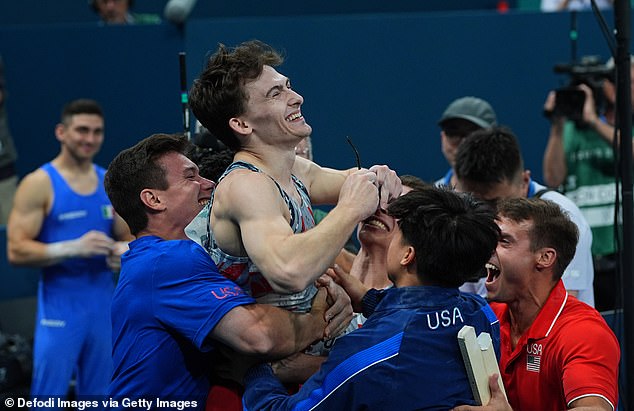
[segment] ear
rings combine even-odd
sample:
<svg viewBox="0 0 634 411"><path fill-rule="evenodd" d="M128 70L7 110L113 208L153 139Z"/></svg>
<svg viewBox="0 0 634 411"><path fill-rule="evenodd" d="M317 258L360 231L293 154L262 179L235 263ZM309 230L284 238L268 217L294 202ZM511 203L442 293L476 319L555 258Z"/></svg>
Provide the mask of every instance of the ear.
<svg viewBox="0 0 634 411"><path fill-rule="evenodd" d="M404 250L403 254L401 258L400 263L402 266L407 267L413 265L415 265L416 261L415 259L416 257L416 252L413 246L407 246Z"/></svg>
<svg viewBox="0 0 634 411"><path fill-rule="evenodd" d="M150 209L156 211L160 211L165 209L165 205L162 203L158 193L151 189L143 189L140 194L140 198L143 204Z"/></svg>
<svg viewBox="0 0 634 411"><path fill-rule="evenodd" d="M537 258L537 268L540 270L550 269L556 263L557 257L557 253L555 249L551 248L541 248L537 253L538 257Z"/></svg>
<svg viewBox="0 0 634 411"><path fill-rule="evenodd" d="M529 184L531 179L531 174L530 170L524 170L521 174L521 187L522 191L524 194L524 196L527 196L529 188Z"/></svg>
<svg viewBox="0 0 634 411"><path fill-rule="evenodd" d="M55 128L55 135L58 141L62 141L66 127L65 126L63 123L58 123Z"/></svg>
<svg viewBox="0 0 634 411"><path fill-rule="evenodd" d="M240 118L239 118L234 117L229 120L229 125L232 130L237 133L241 135L247 135L251 133L253 131L251 127L247 122Z"/></svg>

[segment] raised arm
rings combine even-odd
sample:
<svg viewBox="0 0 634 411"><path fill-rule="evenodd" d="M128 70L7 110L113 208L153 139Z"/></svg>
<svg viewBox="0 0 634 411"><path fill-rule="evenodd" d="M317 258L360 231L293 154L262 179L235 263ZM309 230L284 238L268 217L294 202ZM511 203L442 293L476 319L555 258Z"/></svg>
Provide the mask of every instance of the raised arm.
<svg viewBox="0 0 634 411"><path fill-rule="evenodd" d="M312 205L333 205L337 203L341 189L347 177L357 171L356 167L344 170L338 170L321 166L311 161L297 156L292 171L308 188L310 195Z"/></svg>
<svg viewBox="0 0 634 411"><path fill-rule="evenodd" d="M322 167L308 160L301 158L297 158L293 168L293 173L299 177L309 188L312 204L333 204L337 203L340 191L346 177L356 172L357 169L338 170ZM381 209L386 209L389 201L401 195L402 189L402 183L396 173L387 166L383 165L375 165L368 169L376 174L375 185L379 188L380 194L380 204Z"/></svg>
<svg viewBox="0 0 634 411"><path fill-rule="evenodd" d="M604 119L601 119L597 113L595 102L592 90L585 83L578 86L584 92L586 97L584 102L583 113L583 121L596 131L598 135L611 145L614 145L615 131L615 127Z"/></svg>
<svg viewBox="0 0 634 411"><path fill-rule="evenodd" d="M567 167L563 144L563 119L553 119L550 129L550 133L547 145L544 153L543 162L543 170L545 183L550 187L556 188L563 184L567 175Z"/></svg>
<svg viewBox="0 0 634 411"><path fill-rule="evenodd" d="M559 187L565 180L567 173L567 168L563 143L563 130L565 119L561 117L551 117L551 122L550 133L543 159L543 169L544 179L547 185L554 188ZM555 101L555 92L551 90L544 105L545 112L553 112Z"/></svg>
<svg viewBox="0 0 634 411"><path fill-rule="evenodd" d="M296 292L304 289L326 271L333 262L358 222L373 214L378 205L378 192L375 186L376 174L367 170L359 170L347 177L341 187L338 203L318 225L308 231L298 234L293 233L287 221L288 211L271 179L260 173L232 173L218 186L211 218L215 230L228 230L228 226L235 223L239 226L244 250L239 250L237 244L218 244L226 251L238 251L242 255L247 254L253 260L276 291L287 292ZM232 207L225 206L230 203Z"/></svg>

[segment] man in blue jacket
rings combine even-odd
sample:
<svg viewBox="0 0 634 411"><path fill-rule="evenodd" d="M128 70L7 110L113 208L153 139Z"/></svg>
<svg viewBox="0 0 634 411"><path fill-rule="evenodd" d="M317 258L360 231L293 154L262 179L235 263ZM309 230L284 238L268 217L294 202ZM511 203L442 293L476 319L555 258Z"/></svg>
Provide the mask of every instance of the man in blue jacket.
<svg viewBox="0 0 634 411"><path fill-rule="evenodd" d="M458 343L457 333L465 325L474 326L476 333L487 332L492 336L495 349L499 351L499 325L489 306L480 296L460 292L458 288L467 278L483 267L495 249L500 234L491 209L467 195L458 194L445 188L430 187L417 191L413 191L394 200L388 207L388 213L397 220L394 236L388 248L387 259L387 274L396 287L385 290L368 289L350 276L338 271L336 276L350 295L357 312L361 310L368 318L363 327L339 339L319 371L305 383L297 394L290 396L266 363L253 367L245 374L244 410L324 409L446 410L464 402L475 404Z"/></svg>

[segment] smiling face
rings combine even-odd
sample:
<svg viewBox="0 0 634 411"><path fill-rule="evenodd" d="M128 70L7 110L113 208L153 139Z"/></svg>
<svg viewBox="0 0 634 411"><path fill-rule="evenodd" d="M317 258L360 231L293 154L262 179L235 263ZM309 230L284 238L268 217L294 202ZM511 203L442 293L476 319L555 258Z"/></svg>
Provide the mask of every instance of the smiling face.
<svg viewBox="0 0 634 411"><path fill-rule="evenodd" d="M304 138L310 136L312 129L306 122L301 112L301 106L304 98L291 88L290 80L276 71L273 67L264 66L262 73L256 80L246 83L245 88L249 97L246 112L238 118L230 121L232 127L243 135L254 134L264 141L287 141L291 143L293 148Z"/></svg>
<svg viewBox="0 0 634 411"><path fill-rule="evenodd" d="M100 149L104 139L104 122L101 116L94 114L76 114L71 116L63 123L58 124L55 130L56 136L62 145L62 151L78 162L90 162Z"/></svg>
<svg viewBox="0 0 634 411"><path fill-rule="evenodd" d="M387 250L394 235L398 228L395 218L391 216L386 212L380 209L378 209L375 214L369 217L358 225L357 235L362 246L367 247L373 247L371 246L381 247ZM401 195L404 195L413 190L413 188L403 184Z"/></svg>
<svg viewBox="0 0 634 411"><path fill-rule="evenodd" d="M501 236L494 254L486 265L488 275L486 280L487 298L491 301L508 303L521 297L529 287L529 283L539 257L538 253L531 251L531 242L529 236L532 225L531 221L516 222L503 217L497 221L501 231Z"/></svg>
<svg viewBox="0 0 634 411"><path fill-rule="evenodd" d="M168 186L167 190L160 190L161 201L172 216L171 220L175 225L180 224L184 228L204 207L209 201L211 195L211 191L215 185L213 182L200 176L198 172L198 168L194 163L181 153L171 152L160 158L159 163L164 170Z"/></svg>
<svg viewBox="0 0 634 411"><path fill-rule="evenodd" d="M363 247L368 247L379 246L387 249L391 241L395 231L396 225L396 220L385 212L379 209L375 213L360 224L358 232L358 237L360 242Z"/></svg>

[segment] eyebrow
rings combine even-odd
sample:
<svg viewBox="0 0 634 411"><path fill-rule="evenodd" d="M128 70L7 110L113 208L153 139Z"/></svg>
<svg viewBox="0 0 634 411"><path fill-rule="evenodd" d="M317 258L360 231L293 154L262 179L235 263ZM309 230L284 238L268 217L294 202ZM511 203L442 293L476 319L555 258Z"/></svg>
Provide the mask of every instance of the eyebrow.
<svg viewBox="0 0 634 411"><path fill-rule="evenodd" d="M190 172L197 173L198 171L198 167L196 164L192 164L190 165L186 165L183 171L184 174L188 174Z"/></svg>
<svg viewBox="0 0 634 411"><path fill-rule="evenodd" d="M284 84L278 84L273 86L269 89L265 95L266 97L270 97L273 91L283 91L284 87L290 85L290 79L286 77L285 76L285 80Z"/></svg>
<svg viewBox="0 0 634 411"><path fill-rule="evenodd" d="M99 127L93 128L89 126L85 125L78 125L74 127L76 128L75 129L79 131L91 131L91 130L95 132L103 132L103 127Z"/></svg>
<svg viewBox="0 0 634 411"><path fill-rule="evenodd" d="M265 96L268 97L270 97L273 92L276 91L280 91L280 93L283 89L284 88L280 85L276 85L276 86L271 87L267 92Z"/></svg>
<svg viewBox="0 0 634 411"><path fill-rule="evenodd" d="M501 232L499 239L500 240L508 240L514 242L515 242L515 238L514 236L510 234L505 232Z"/></svg>

